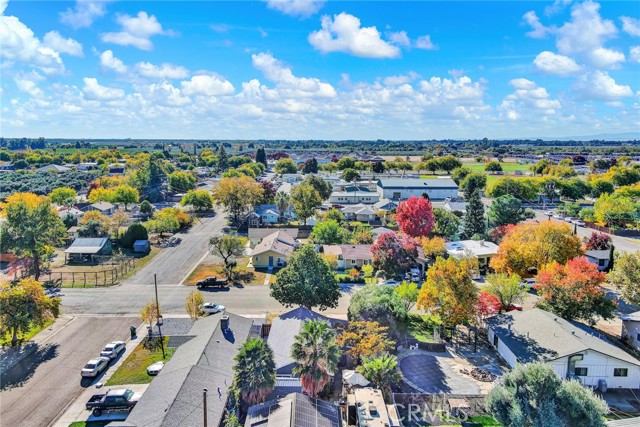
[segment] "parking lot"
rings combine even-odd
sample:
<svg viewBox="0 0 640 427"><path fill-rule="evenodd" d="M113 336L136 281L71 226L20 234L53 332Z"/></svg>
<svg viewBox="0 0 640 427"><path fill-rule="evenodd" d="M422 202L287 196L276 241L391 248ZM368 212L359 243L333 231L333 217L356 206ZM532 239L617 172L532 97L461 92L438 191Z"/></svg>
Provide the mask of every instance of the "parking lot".
<svg viewBox="0 0 640 427"><path fill-rule="evenodd" d="M139 320L134 317L75 317L63 327L40 342L37 350L12 367L0 380L2 396L0 407L0 417L3 425L17 427L49 426L83 391L100 381L101 376L93 380L82 380L79 372L88 360L98 355L106 343L113 340L126 340L129 336L129 325L139 325ZM127 349L119 358L125 357L131 349Z"/></svg>

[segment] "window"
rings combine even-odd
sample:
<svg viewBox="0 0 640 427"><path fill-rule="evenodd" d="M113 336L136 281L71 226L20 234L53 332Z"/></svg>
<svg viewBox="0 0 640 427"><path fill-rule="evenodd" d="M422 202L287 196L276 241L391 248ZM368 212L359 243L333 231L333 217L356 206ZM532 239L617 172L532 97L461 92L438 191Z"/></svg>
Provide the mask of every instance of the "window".
<svg viewBox="0 0 640 427"><path fill-rule="evenodd" d="M598 265L601 266L605 266L605 260L601 260L603 259L599 260Z"/></svg>
<svg viewBox="0 0 640 427"><path fill-rule="evenodd" d="M638 333L636 338L637 339L635 340L640 342L640 333Z"/></svg>
<svg viewBox="0 0 640 427"><path fill-rule="evenodd" d="M574 370L574 375L579 376L587 376L588 374L588 368L584 367L575 367Z"/></svg>
<svg viewBox="0 0 640 427"><path fill-rule="evenodd" d="M355 265L356 264L356 260L354 259L352 259L351 262L352 265Z"/></svg>
<svg viewBox="0 0 640 427"><path fill-rule="evenodd" d="M627 377L628 375L628 369L626 368L614 368L614 377Z"/></svg>
<svg viewBox="0 0 640 427"><path fill-rule="evenodd" d="M499 340L498 336L494 334L493 341L493 346L497 348L498 346Z"/></svg>
<svg viewBox="0 0 640 427"><path fill-rule="evenodd" d="M257 255L255 258L256 261L259 261L260 259L259 255L258 257Z"/></svg>

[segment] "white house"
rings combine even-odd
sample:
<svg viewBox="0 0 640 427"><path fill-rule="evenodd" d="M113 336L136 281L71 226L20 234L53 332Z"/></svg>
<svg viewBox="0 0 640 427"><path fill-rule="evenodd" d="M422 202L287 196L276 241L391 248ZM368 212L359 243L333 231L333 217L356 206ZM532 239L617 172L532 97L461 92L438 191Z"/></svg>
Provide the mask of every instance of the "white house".
<svg viewBox="0 0 640 427"><path fill-rule="evenodd" d="M349 204L358 204L362 203L367 204L373 204L378 202L380 198L379 194L375 192L363 191L346 191L342 192L332 192L329 198L329 202L332 204L342 205Z"/></svg>
<svg viewBox="0 0 640 427"><path fill-rule="evenodd" d="M374 210L369 206L362 204L358 204L354 205L350 205L343 208L341 210L346 220L351 221L370 222L376 220L376 214Z"/></svg>
<svg viewBox="0 0 640 427"><path fill-rule="evenodd" d="M482 270L488 267L490 260L498 251L498 247L496 244L482 240L461 240L463 241L450 242L445 245L445 249L449 256L459 259L473 257L477 259L479 268Z"/></svg>
<svg viewBox="0 0 640 427"><path fill-rule="evenodd" d="M622 322L622 330L621 337L627 341L629 345L638 350L640 350L640 311L635 312L621 316Z"/></svg>
<svg viewBox="0 0 640 427"><path fill-rule="evenodd" d="M381 198L385 198L393 200L405 200L411 197L419 197L426 193L430 200L444 200L447 198L454 198L458 197L458 186L453 180L448 178L428 179L424 180L413 178L414 179L404 178L383 178L378 180L377 191Z"/></svg>
<svg viewBox="0 0 640 427"><path fill-rule="evenodd" d="M596 332L583 325L567 321L549 312L535 308L530 310L509 312L485 319L488 326L488 340L512 369L518 364L539 361L549 364L561 378L576 378L585 386L598 387L601 381L605 382L608 389L640 389L640 361L623 350L607 341Z"/></svg>
<svg viewBox="0 0 640 427"><path fill-rule="evenodd" d="M608 268L610 260L610 250L589 250L585 252L585 256L589 262L597 266L599 271L604 271Z"/></svg>

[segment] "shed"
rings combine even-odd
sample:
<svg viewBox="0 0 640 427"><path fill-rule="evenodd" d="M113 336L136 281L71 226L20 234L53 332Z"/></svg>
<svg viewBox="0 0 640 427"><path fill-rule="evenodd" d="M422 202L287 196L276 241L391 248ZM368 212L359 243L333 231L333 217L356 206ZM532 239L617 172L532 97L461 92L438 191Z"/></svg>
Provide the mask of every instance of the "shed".
<svg viewBox="0 0 640 427"><path fill-rule="evenodd" d="M81 260L87 257L91 257L95 255L106 255L112 253L112 244L109 238L105 237L100 238L78 238L64 251L65 255L65 263L67 259L67 254L69 254L72 259Z"/></svg>
<svg viewBox="0 0 640 427"><path fill-rule="evenodd" d="M150 245L148 240L136 240L133 245L133 252L136 253L145 253L149 252L150 248Z"/></svg>

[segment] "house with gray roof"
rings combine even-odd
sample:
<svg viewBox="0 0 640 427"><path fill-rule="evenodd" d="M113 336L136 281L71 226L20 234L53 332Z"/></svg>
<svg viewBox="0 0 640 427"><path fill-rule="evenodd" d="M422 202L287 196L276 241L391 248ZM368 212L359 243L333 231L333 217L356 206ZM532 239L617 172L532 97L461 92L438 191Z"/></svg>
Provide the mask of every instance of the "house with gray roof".
<svg viewBox="0 0 640 427"><path fill-rule="evenodd" d="M585 252L585 256L589 262L596 265L599 271L607 271L610 263L611 251L607 249L608 250L588 250Z"/></svg>
<svg viewBox="0 0 640 427"><path fill-rule="evenodd" d="M458 197L458 186L451 178L420 179L418 178L383 178L378 180L377 191L381 198L396 200L405 200L411 197L420 197L426 193L430 200L444 200L448 198L454 198Z"/></svg>
<svg viewBox="0 0 640 427"><path fill-rule="evenodd" d="M523 364L539 361L549 364L561 378L576 378L585 386L598 387L603 380L608 389L640 389L640 361L625 351L609 342L597 332L581 324L565 320L550 312L535 308L530 310L514 311L490 317L486 321L489 341L497 350L500 355L512 368L519 364Z"/></svg>
<svg viewBox="0 0 640 427"><path fill-rule="evenodd" d="M111 240L107 237L102 237L100 238L76 238L72 244L64 251L65 255L65 264L67 261L67 257L77 261L87 260L96 255L107 255L112 253L112 245Z"/></svg>
<svg viewBox="0 0 640 427"><path fill-rule="evenodd" d="M342 420L340 408L337 404L330 402L310 397L300 393L291 393L281 398L265 402L261 404L255 405L249 408L244 427L342 427Z"/></svg>
<svg viewBox="0 0 640 427"><path fill-rule="evenodd" d="M275 231L263 238L261 242L254 247L250 255L250 263L253 267L260 268L284 267L289 257L298 245L297 240L284 231Z"/></svg>

